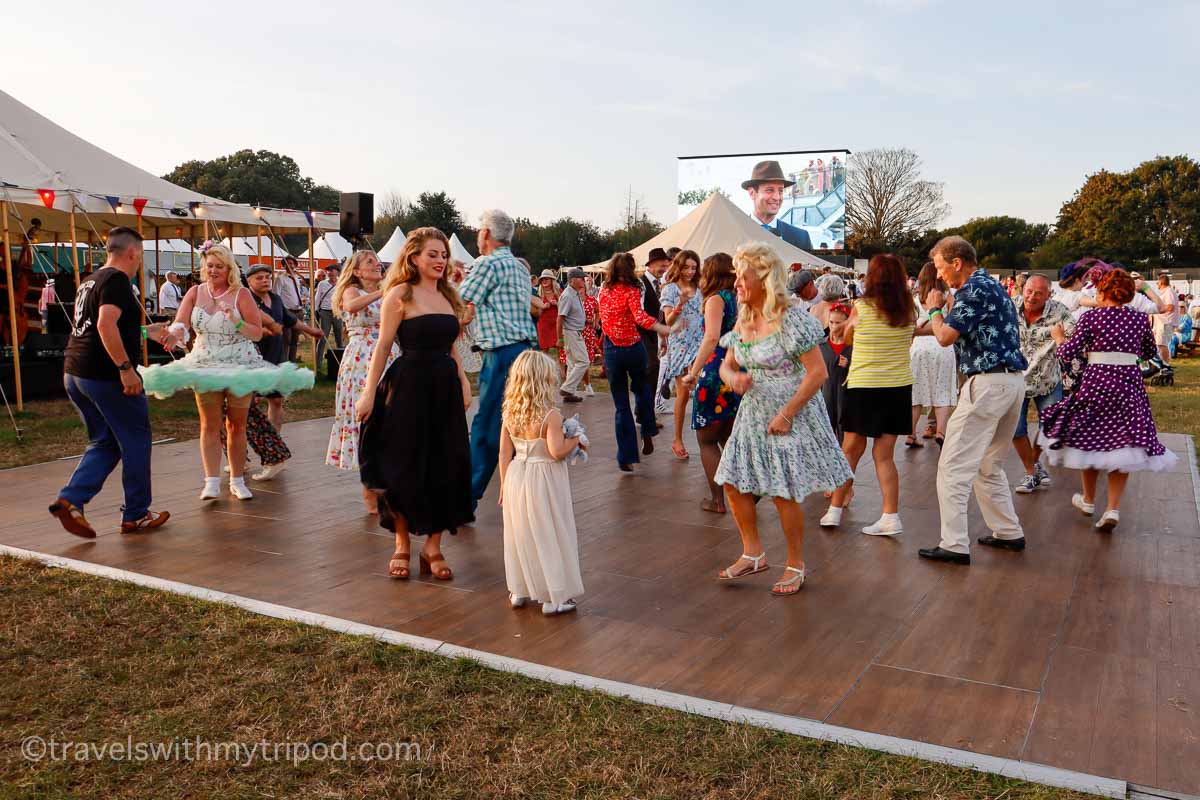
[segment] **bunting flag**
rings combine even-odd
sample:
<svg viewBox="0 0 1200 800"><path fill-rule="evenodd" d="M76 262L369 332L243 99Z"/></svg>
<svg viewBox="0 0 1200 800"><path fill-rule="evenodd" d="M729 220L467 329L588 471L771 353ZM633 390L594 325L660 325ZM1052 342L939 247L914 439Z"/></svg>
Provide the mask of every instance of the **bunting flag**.
<svg viewBox="0 0 1200 800"><path fill-rule="evenodd" d="M106 200L114 212L114 213L118 212L118 207L121 203L119 197L113 196L105 196Z"/></svg>
<svg viewBox="0 0 1200 800"><path fill-rule="evenodd" d="M307 222L310 227L314 227L314 222L313 213L310 209L302 212L303 213Z"/></svg>
<svg viewBox="0 0 1200 800"><path fill-rule="evenodd" d="M139 217L142 216L143 211L147 203L147 199L143 198L135 198L133 201L133 205Z"/></svg>
<svg viewBox="0 0 1200 800"><path fill-rule="evenodd" d="M48 189L39 189L38 192L39 196L46 208L51 209L54 207L55 197L55 191Z"/></svg>

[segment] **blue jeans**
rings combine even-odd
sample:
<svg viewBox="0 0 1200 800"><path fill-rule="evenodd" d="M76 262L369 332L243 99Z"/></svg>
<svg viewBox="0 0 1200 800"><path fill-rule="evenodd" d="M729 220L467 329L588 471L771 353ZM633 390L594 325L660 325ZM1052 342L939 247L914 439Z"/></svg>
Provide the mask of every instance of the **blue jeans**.
<svg viewBox="0 0 1200 800"><path fill-rule="evenodd" d="M653 380L647 377L647 363L645 346L640 341L628 347L616 346L606 338L604 344L604 362L615 410L615 426L618 452L617 459L620 465L638 464L637 432L630 406L629 393L631 388L635 398L637 422L641 425L641 437L651 437L658 434L654 416Z"/></svg>
<svg viewBox="0 0 1200 800"><path fill-rule="evenodd" d="M1028 433L1027 415L1031 398L1033 400L1040 416L1048 407L1062 400L1063 396L1063 390L1060 382L1050 393L1032 398L1026 396L1022 402L1020 413L1016 429L1013 436L1014 439L1026 438Z"/></svg>
<svg viewBox="0 0 1200 800"><path fill-rule="evenodd" d="M509 371L517 356L529 348L528 342L519 342L483 352L478 382L479 392L479 405L470 429L470 442L472 466L472 500L476 504L486 491L498 462L501 433L501 416L503 397Z"/></svg>
<svg viewBox="0 0 1200 800"><path fill-rule="evenodd" d="M122 480L124 492L123 521L135 521L144 517L149 510L151 499L151 447L152 440L147 398L144 392L134 396L125 395L120 381L88 379L66 374L64 380L66 392L82 419L90 441L85 452L59 496L82 509L98 492L119 461L122 465Z"/></svg>

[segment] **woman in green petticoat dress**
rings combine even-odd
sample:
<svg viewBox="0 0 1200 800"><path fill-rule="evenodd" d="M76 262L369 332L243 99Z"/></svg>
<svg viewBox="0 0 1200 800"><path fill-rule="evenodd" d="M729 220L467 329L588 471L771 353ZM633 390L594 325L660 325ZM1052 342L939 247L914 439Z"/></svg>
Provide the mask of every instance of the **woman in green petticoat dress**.
<svg viewBox="0 0 1200 800"><path fill-rule="evenodd" d="M814 491L833 490L849 479L852 473L833 433L821 393L827 372L818 344L824 337L820 323L805 310L791 307L786 296L786 268L769 244L758 242L741 245L734 257L739 314L736 326L720 340L727 350L720 372L722 380L743 396L730 438L725 447L715 480L723 486L743 543L742 557L719 574L720 580L734 580L769 569L758 531L756 503L761 496L773 498L787 542L787 559L783 574L771 589L774 596L789 596L798 592L806 578L802 554L803 526L802 500Z"/></svg>

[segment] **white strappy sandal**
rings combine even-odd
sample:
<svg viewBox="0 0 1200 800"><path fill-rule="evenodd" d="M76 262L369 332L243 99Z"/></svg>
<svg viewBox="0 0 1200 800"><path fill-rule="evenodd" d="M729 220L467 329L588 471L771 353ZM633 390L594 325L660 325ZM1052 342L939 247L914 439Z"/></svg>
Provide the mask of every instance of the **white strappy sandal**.
<svg viewBox="0 0 1200 800"><path fill-rule="evenodd" d="M756 556L752 556L744 553L740 556L739 561L744 560L751 563L752 569L742 572L736 573L732 573L729 567L722 570L718 576L718 580L729 581L739 579L763 572L769 569L769 565L765 562L766 556L765 551Z"/></svg>
<svg viewBox="0 0 1200 800"><path fill-rule="evenodd" d="M798 594L806 579L806 570L803 568L798 568L787 566L784 572L789 572L796 573L795 576L786 580L777 582L772 586L771 595L778 597L786 597ZM776 590L782 587L790 587L799 583L795 591L783 592Z"/></svg>

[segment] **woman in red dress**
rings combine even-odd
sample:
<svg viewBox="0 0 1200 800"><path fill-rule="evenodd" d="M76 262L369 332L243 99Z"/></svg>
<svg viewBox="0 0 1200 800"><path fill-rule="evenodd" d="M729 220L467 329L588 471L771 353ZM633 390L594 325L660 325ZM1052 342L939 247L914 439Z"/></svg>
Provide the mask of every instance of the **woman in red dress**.
<svg viewBox="0 0 1200 800"><path fill-rule="evenodd" d="M541 351L546 352L557 346L557 303L561 290L551 270L544 270L539 277L539 286L536 294L544 304L544 308L537 320L538 346Z"/></svg>

